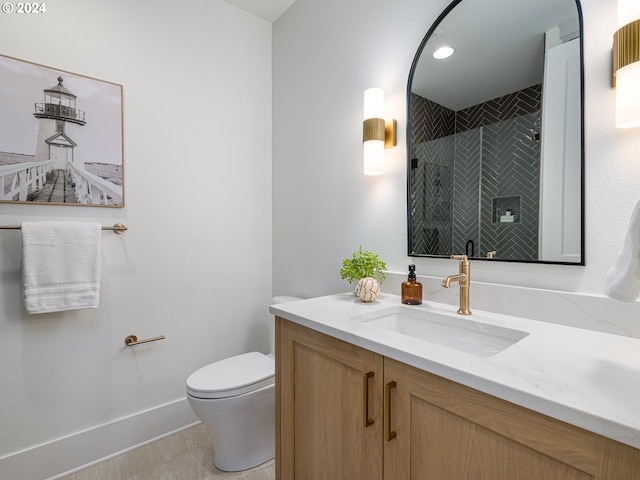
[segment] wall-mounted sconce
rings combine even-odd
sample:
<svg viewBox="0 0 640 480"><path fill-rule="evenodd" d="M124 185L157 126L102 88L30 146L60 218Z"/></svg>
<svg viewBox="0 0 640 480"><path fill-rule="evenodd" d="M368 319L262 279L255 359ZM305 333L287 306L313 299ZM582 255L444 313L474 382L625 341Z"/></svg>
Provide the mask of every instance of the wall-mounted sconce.
<svg viewBox="0 0 640 480"><path fill-rule="evenodd" d="M383 173L384 169L384 149L396 146L396 120L394 119L388 122L384 121L384 91L379 88L371 88L364 91L364 110L363 133L364 155L364 175L379 175Z"/></svg>
<svg viewBox="0 0 640 480"><path fill-rule="evenodd" d="M618 0L618 29L614 35L613 52L613 87L616 91L616 127L623 128L640 127L640 0Z"/></svg>

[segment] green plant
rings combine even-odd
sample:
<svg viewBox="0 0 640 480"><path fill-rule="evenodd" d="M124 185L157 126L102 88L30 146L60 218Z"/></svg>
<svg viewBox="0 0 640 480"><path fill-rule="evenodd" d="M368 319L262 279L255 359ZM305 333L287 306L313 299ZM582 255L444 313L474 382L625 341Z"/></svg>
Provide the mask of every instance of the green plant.
<svg viewBox="0 0 640 480"><path fill-rule="evenodd" d="M385 278L384 270L387 268L385 262L379 259L378 255L366 250L362 251L362 246L360 246L358 251L353 253L352 258L344 260L340 273L341 279L345 279L350 283L365 277L374 277L381 285Z"/></svg>

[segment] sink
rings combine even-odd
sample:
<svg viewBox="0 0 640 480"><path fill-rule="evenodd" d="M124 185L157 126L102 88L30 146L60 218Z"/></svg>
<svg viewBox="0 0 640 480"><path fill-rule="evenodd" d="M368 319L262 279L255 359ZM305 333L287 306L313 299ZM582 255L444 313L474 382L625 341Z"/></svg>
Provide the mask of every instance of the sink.
<svg viewBox="0 0 640 480"><path fill-rule="evenodd" d="M363 325L397 333L406 336L440 345L471 354L487 357L495 355L527 336L527 332L479 322L454 314L448 315L408 306L396 306L350 317L353 319L361 321Z"/></svg>

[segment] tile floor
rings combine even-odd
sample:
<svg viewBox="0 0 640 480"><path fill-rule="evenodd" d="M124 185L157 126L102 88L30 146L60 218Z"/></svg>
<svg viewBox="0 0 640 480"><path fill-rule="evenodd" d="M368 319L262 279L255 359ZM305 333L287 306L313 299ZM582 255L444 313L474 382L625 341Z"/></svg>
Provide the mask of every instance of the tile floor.
<svg viewBox="0 0 640 480"><path fill-rule="evenodd" d="M214 467L212 447L204 425L198 425L103 462L59 479L62 480L212 480L219 479L256 480L275 480L275 468L273 460L248 471L242 472L223 472Z"/></svg>

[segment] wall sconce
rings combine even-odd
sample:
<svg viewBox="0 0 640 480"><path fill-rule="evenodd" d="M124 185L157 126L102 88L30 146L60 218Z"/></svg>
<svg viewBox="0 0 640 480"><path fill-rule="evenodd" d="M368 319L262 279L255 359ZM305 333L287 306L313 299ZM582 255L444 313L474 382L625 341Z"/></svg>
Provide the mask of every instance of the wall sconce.
<svg viewBox="0 0 640 480"><path fill-rule="evenodd" d="M384 91L380 88L371 88L364 91L364 119L363 123L364 175L379 175L383 173L384 169L384 149L396 146L396 120L394 119L386 123L384 119Z"/></svg>
<svg viewBox="0 0 640 480"><path fill-rule="evenodd" d="M618 0L618 29L614 35L613 52L613 87L616 91L616 127L621 128L640 127L640 0Z"/></svg>

